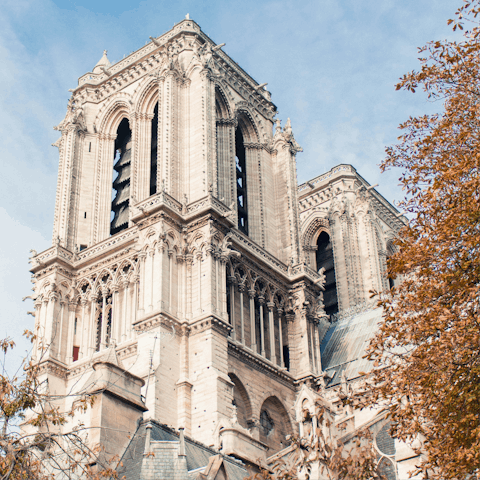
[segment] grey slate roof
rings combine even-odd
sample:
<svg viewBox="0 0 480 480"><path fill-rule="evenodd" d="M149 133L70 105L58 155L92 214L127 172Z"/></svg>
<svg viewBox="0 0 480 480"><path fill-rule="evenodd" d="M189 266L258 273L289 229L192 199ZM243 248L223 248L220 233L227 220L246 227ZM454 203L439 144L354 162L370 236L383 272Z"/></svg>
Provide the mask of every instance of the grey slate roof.
<svg viewBox="0 0 480 480"><path fill-rule="evenodd" d="M146 426L148 422L142 422L130 442L121 460L121 465L117 470L119 474L119 479L125 476L126 480L136 480L140 479L146 436ZM185 436L185 450L187 462L187 468L189 472L201 468L200 473L208 465L210 456L219 455L219 452ZM179 441L179 434L174 430L164 425L158 423L153 420L149 422L152 426L151 435L151 441ZM229 480L242 480L249 475L243 463L228 456L222 455Z"/></svg>
<svg viewBox="0 0 480 480"><path fill-rule="evenodd" d="M322 368L331 379L327 386L329 387L337 385L341 382L343 372L345 372L346 379L349 380L359 377L361 372L367 372L372 369L372 364L366 359L362 358L371 339L378 329L378 324L382 319L382 308L377 308L362 312L345 316L332 324L332 325L323 338L321 345L321 356Z"/></svg>

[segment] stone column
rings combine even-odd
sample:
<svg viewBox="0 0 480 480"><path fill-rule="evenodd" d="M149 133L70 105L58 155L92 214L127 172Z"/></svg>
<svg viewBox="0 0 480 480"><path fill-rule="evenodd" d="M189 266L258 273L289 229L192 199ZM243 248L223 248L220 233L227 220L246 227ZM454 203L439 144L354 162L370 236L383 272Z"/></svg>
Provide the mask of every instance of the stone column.
<svg viewBox="0 0 480 480"><path fill-rule="evenodd" d="M250 346L251 350L257 353L256 339L255 312L255 306L254 302L255 296L255 291L256 290L252 289L248 291L250 311L251 335L251 342Z"/></svg>
<svg viewBox="0 0 480 480"><path fill-rule="evenodd" d="M184 306L185 304L186 290L185 288L186 284L185 280L185 276L184 255L176 255L177 281L177 307L176 311L177 317L181 319L185 317L185 310Z"/></svg>
<svg viewBox="0 0 480 480"><path fill-rule="evenodd" d="M220 295L221 297L222 287L220 278L219 265L219 255L216 253L213 254L214 270L214 275L213 290L212 295L214 296L212 312L220 316L221 316L221 305L220 307L221 302Z"/></svg>
<svg viewBox="0 0 480 480"><path fill-rule="evenodd" d="M96 351L97 329L97 325L95 319L96 313L96 309L97 295L92 293L90 297L90 312L91 318L89 324L89 329L86 331L90 330L90 335L87 334L87 338L89 338L88 350L91 356Z"/></svg>
<svg viewBox="0 0 480 480"><path fill-rule="evenodd" d="M104 287L103 287L101 292L102 296L102 309L101 316L102 314L101 335L101 349L105 349L107 346L107 326L106 303L106 299L109 293L108 288Z"/></svg>
<svg viewBox="0 0 480 480"><path fill-rule="evenodd" d="M191 394L192 384L189 379L189 334L188 327L182 327L180 333L181 337L180 342L180 378L176 385L178 394L177 396L178 424L184 427L187 433L191 435L191 412L192 408L191 399Z"/></svg>
<svg viewBox="0 0 480 480"><path fill-rule="evenodd" d="M283 333L282 318L283 310L280 308L278 308L277 312L279 328L279 342L280 362L280 367L283 368L285 367L283 349Z"/></svg>
<svg viewBox="0 0 480 480"><path fill-rule="evenodd" d="M147 252L143 251L139 253L140 271L140 285L139 283L140 291L139 314L141 318L145 313L145 272Z"/></svg>
<svg viewBox="0 0 480 480"><path fill-rule="evenodd" d="M163 279L164 265L164 254L165 244L163 240L158 243L157 250L159 257L157 279L158 277L158 287L159 297L158 296L157 308L162 311L165 307L164 296L164 283Z"/></svg>
<svg viewBox="0 0 480 480"><path fill-rule="evenodd" d="M136 276L133 276L132 280L134 284L134 289L133 308L133 312L132 317L133 324L135 324L137 319L138 311L138 289L139 285L140 277L139 275L134 275Z"/></svg>
<svg viewBox="0 0 480 480"><path fill-rule="evenodd" d="M86 332L86 325L87 321L85 309L88 301L86 297L81 297L80 303L82 308L81 329L79 351L79 358L85 357L88 353L88 329Z"/></svg>
<svg viewBox="0 0 480 480"><path fill-rule="evenodd" d="M220 255L220 276L219 280L220 288L219 290L220 294L220 315L223 320L227 321L226 289L227 279L227 270L226 266L228 257L224 255ZM233 337L231 338L235 339L235 328L236 330L235 321L234 309L231 308L232 318L232 325L234 329ZM234 307L234 285L230 288L232 288L230 300L232 302L231 307Z"/></svg>
<svg viewBox="0 0 480 480"><path fill-rule="evenodd" d="M270 348L270 359L272 363L277 364L275 341L274 318L273 309L275 305L273 302L268 302L266 305L268 309L269 325Z"/></svg>
<svg viewBox="0 0 480 480"><path fill-rule="evenodd" d="M119 289L120 289L119 285L115 283L111 286L112 292L112 313L111 317L112 321L111 332L111 338L116 344L120 343L120 338L121 318L119 314L119 305L118 299Z"/></svg>
<svg viewBox="0 0 480 480"><path fill-rule="evenodd" d="M149 255L151 259L150 262L151 273L150 278L150 302L148 308L150 312L153 310L153 305L154 285L154 263L155 249L153 248L149 251Z"/></svg>
<svg viewBox="0 0 480 480"><path fill-rule="evenodd" d="M172 314L174 314L173 293L173 272L174 256L175 252L173 249L169 249L168 251L169 267L169 289L168 306L167 311Z"/></svg>
<svg viewBox="0 0 480 480"><path fill-rule="evenodd" d="M62 342L63 333L64 311L66 302L64 301L66 300L61 299L60 302L60 314L59 327L57 343L56 354L58 360L62 362L62 352L63 340Z"/></svg>
<svg viewBox="0 0 480 480"><path fill-rule="evenodd" d="M310 323L310 330L312 349L312 359L313 365L312 369L314 373L318 374L317 349L317 345L315 333L315 329L316 325L315 321L312 318L309 323Z"/></svg>
<svg viewBox="0 0 480 480"><path fill-rule="evenodd" d="M123 293L122 322L121 321L122 327L122 333L121 338L122 342L126 341L128 337L128 324L127 307L127 303L128 293L129 281L126 277L122 282Z"/></svg>
<svg viewBox="0 0 480 480"><path fill-rule="evenodd" d="M68 304L68 313L69 311L68 320L68 335L66 357L66 363L70 365L73 361L73 352L75 329L75 316L77 304L70 302Z"/></svg>
<svg viewBox="0 0 480 480"><path fill-rule="evenodd" d="M39 341L41 338L41 326L42 304L42 299L36 299L34 304L35 308L35 326L34 330L35 338L33 350L32 360L36 361L42 354L38 351L39 347Z"/></svg>
<svg viewBox="0 0 480 480"><path fill-rule="evenodd" d="M235 303L234 299L235 293L235 282L236 278L233 276L228 276L228 285L230 296L229 294L230 306L229 304L230 312L230 317L229 322L232 326L231 336L233 340L236 340L236 334Z"/></svg>
<svg viewBox="0 0 480 480"><path fill-rule="evenodd" d="M56 300L59 298L57 293L52 293L49 298L46 310L45 327L45 341L48 346L45 354L45 358L49 358L53 356L53 352L55 340L54 330L55 314L55 306Z"/></svg>
<svg viewBox="0 0 480 480"><path fill-rule="evenodd" d="M261 349L261 353L262 357L266 358L265 347L265 343L264 314L264 308L265 300L263 297L259 297L258 299L260 306L259 310L260 312L260 331Z"/></svg>
<svg viewBox="0 0 480 480"><path fill-rule="evenodd" d="M202 256L202 252L198 252L196 256L198 264L198 297L199 295L198 302L198 315L201 315L203 311L202 304Z"/></svg>
<svg viewBox="0 0 480 480"><path fill-rule="evenodd" d="M346 278L346 282L337 282L336 287L337 289L338 303L340 311L350 307L350 297L354 295L355 285L355 279L354 275L349 275L349 271L346 256L346 242L344 238L344 231L343 224L345 221L345 215L341 215L338 211L330 214L329 220L331 233L330 237L334 254L335 275L337 279Z"/></svg>
<svg viewBox="0 0 480 480"><path fill-rule="evenodd" d="M240 342L241 340L242 345L245 345L245 341L244 320L244 299L243 297L245 289L245 285L241 283L238 287L240 300L240 325L241 337Z"/></svg>
<svg viewBox="0 0 480 480"><path fill-rule="evenodd" d="M322 372L321 359L320 345L319 332L319 328L318 321L315 321L314 326L314 337L316 344L316 351L317 363L316 361L317 374L319 374Z"/></svg>
<svg viewBox="0 0 480 480"><path fill-rule="evenodd" d="M192 309L192 304L193 294L192 287L193 263L194 259L192 254L186 254L186 273L187 277L186 281L187 285L186 306L186 316L189 320L193 318Z"/></svg>
<svg viewBox="0 0 480 480"><path fill-rule="evenodd" d="M295 341L294 329L295 315L292 313L285 313L285 317L287 328L287 333L289 353L289 364L290 362L289 369L290 371L295 374L296 366L292 360L294 359L294 350L295 346L294 339Z"/></svg>

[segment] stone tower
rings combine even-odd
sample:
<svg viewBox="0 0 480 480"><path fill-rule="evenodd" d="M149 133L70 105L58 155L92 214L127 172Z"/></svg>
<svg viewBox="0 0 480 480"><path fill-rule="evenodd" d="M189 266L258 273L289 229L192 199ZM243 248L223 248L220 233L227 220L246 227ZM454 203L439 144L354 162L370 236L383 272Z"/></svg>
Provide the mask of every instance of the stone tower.
<svg viewBox="0 0 480 480"><path fill-rule="evenodd" d="M301 149L294 139L289 119L282 129L268 91L245 72L202 32L199 26L187 17L172 29L112 66L105 53L92 72L83 75L69 100L66 117L58 126L59 168L52 247L32 259L35 284L36 328L39 334L35 354L51 390L64 397L64 407L73 401L67 394L73 391L100 391L103 400L82 419L89 426L122 425L126 431L135 431L137 419L150 419L176 428L183 427L188 437L253 462L282 450L286 445L285 435L297 431L296 407L300 390L316 395L320 384L326 386L319 344L330 325L328 317L368 301L368 290L386 287L384 273L388 239L399 224L395 209L383 199L349 166L342 166L297 188L295 156ZM126 437L103 438L99 432L98 441L108 444L109 453L121 453Z"/></svg>

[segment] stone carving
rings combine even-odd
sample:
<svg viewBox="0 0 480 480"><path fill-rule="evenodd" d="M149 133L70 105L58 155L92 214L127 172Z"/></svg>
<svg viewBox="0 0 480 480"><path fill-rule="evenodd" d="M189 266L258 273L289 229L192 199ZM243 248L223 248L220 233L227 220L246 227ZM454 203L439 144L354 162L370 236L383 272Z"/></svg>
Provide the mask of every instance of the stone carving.
<svg viewBox="0 0 480 480"><path fill-rule="evenodd" d="M59 125L54 127L54 131L55 130L62 132L66 131L70 127L75 127L82 131L87 131L84 115L82 104L72 96L69 100L67 106L67 112L65 117Z"/></svg>

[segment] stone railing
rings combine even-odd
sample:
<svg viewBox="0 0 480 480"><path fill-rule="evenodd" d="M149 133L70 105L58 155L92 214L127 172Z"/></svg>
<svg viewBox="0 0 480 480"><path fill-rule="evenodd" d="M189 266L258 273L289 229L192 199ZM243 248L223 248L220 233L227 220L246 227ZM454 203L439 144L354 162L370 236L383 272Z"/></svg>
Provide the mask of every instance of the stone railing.
<svg viewBox="0 0 480 480"><path fill-rule="evenodd" d="M340 165L335 167L328 172L316 177L313 179L298 186L298 191L299 193L308 188L312 189L318 184L332 177L336 174L340 172L344 171L352 173L356 173L356 169L350 165Z"/></svg>

